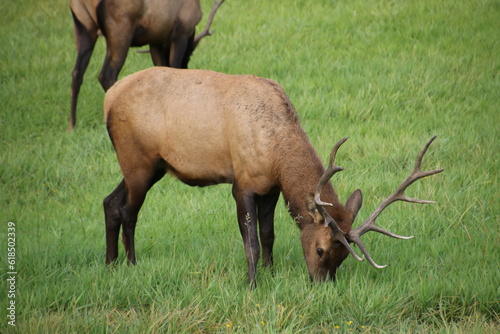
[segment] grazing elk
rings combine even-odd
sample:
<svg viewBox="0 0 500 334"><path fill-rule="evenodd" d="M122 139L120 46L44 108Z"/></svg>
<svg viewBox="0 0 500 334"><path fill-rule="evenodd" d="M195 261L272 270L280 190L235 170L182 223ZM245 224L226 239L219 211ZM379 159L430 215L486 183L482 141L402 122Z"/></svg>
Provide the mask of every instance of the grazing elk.
<svg viewBox="0 0 500 334"><path fill-rule="evenodd" d="M410 238L393 234L375 225L375 220L385 207L397 200L420 203L434 203L404 196L405 189L416 180L443 171L437 170L422 172L420 167L423 156L435 137L431 138L419 155L413 173L374 212L360 227L352 229L353 222L362 204L361 190L355 191L343 206L328 179L343 168L334 165L335 154L346 138L336 144L331 154L329 167L325 170L318 156L300 125L296 111L281 87L273 81L249 75L236 76L203 70L184 70L156 67L133 74L116 83L107 93L104 102L104 113L108 132L115 149L124 179L115 190L103 200L106 228L106 262L110 263L117 259L119 230L123 228L122 239L129 263L135 264L134 234L138 213L149 189L168 172L187 184L193 186L204 186L221 183L231 183L233 196L236 202L237 216L249 269L248 277L250 285L255 287L256 267L260 255L259 236L262 249L264 266L273 265L274 211L281 191L292 215L301 230L301 241L311 280L335 279L337 269L350 252L357 260L362 260L350 246L354 242L373 266L380 268L371 258L360 239L365 232L375 231L400 239Z"/></svg>
<svg viewBox="0 0 500 334"><path fill-rule="evenodd" d="M199 0L70 0L70 5L74 21L74 30L77 49L77 57L72 74L71 97L71 112L69 124L70 130L74 128L76 121L77 100L85 71L87 67L100 30L106 39L106 57L98 78L105 92L116 82L118 75L125 61L129 47L149 44L152 61L155 66L169 66L179 68L186 68L191 55L202 38L210 34L209 29L217 9L224 0L215 1L205 28L200 34L194 37L195 27L201 19L202 14Z"/></svg>

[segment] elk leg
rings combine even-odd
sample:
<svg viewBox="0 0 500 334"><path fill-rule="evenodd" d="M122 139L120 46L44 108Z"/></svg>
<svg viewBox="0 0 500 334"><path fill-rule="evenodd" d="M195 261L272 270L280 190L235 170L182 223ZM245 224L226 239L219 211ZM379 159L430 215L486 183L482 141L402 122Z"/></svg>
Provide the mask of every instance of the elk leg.
<svg viewBox="0 0 500 334"><path fill-rule="evenodd" d="M129 264L136 264L134 237L138 213L141 208L149 189L159 180L163 177L166 172L166 164L162 159L159 163L151 165L144 163L143 167L135 168L133 174L128 174L125 180L125 184L127 192L126 204L120 208L120 215L122 223L122 240L126 253Z"/></svg>
<svg viewBox="0 0 500 334"><path fill-rule="evenodd" d="M73 129L76 123L76 115L77 101L84 74L86 70L97 39L97 26L89 28L85 27L83 23L78 20L72 10L72 12L74 23L74 31L77 50L77 56L74 68L72 74L71 97L71 111L69 123L69 130Z"/></svg>
<svg viewBox="0 0 500 334"><path fill-rule="evenodd" d="M275 238L274 231L274 218L275 208L279 197L279 193L262 196L257 197L257 202L259 226L260 238L262 249L263 265L266 267L273 265L273 246Z"/></svg>
<svg viewBox="0 0 500 334"><path fill-rule="evenodd" d="M169 66L168 60L168 56L166 56L170 54L170 47L163 48L163 46L150 44L150 52L152 61L155 66Z"/></svg>
<svg viewBox="0 0 500 334"><path fill-rule="evenodd" d="M260 249L257 230L256 208L254 198L254 194L240 190L235 183L233 187L233 196L236 202L239 227L243 240L248 266L248 281L251 288L255 288L256 282L255 283L257 265L260 254Z"/></svg>
<svg viewBox="0 0 500 334"><path fill-rule="evenodd" d="M99 81L105 92L117 81L118 75L126 59L132 36L132 32L127 29L116 29L121 32L119 36L106 36L106 41L107 47L105 59L99 76Z"/></svg>
<svg viewBox="0 0 500 334"><path fill-rule="evenodd" d="M188 46L188 38L184 37L176 37L173 41L171 46L170 55L170 66L176 68L182 68L182 67ZM187 65L183 68L187 68Z"/></svg>
<svg viewBox="0 0 500 334"><path fill-rule="evenodd" d="M123 180L112 193L104 199L103 204L105 216L106 234L106 264L110 264L116 260L118 256L118 239L121 223L121 219L119 211L121 207L125 204L126 198L126 189L124 180Z"/></svg>
<svg viewBox="0 0 500 334"><path fill-rule="evenodd" d="M187 69L191 54L192 54L195 48L195 44L194 41L195 35L193 31L193 34L188 38L187 45L182 61L181 68L183 68Z"/></svg>

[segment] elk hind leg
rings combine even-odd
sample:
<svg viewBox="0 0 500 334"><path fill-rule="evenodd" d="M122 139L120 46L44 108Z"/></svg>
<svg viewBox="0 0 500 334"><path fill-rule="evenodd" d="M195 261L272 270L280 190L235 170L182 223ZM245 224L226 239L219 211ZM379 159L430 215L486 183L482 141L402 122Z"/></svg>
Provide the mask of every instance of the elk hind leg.
<svg viewBox="0 0 500 334"><path fill-rule="evenodd" d="M117 81L118 75L126 59L133 37L135 26L134 20L124 13L117 18L109 13L106 5L109 1L101 1L96 10L97 18L99 26L106 40L106 53L104 62L98 79L105 92Z"/></svg>
<svg viewBox="0 0 500 334"><path fill-rule="evenodd" d="M107 37L107 47L105 59L99 76L99 81L101 85L105 92L116 82L120 71L124 63L127 56L130 40L128 39L123 40L119 39L115 41L112 37Z"/></svg>
<svg viewBox="0 0 500 334"><path fill-rule="evenodd" d="M134 173L125 178L125 185L127 189L127 196L125 205L120 208L120 215L122 223L122 241L124 245L129 265L130 264L136 264L136 260L134 238L137 219L139 211L143 204L147 193L154 184L163 177L166 172L166 163L162 160L155 164L136 169Z"/></svg>
<svg viewBox="0 0 500 334"><path fill-rule="evenodd" d="M125 205L126 199L126 189L124 180L123 179L116 189L104 199L103 204L105 217L106 237L106 264L109 264L115 261L118 257L118 238L121 225L120 209Z"/></svg>
<svg viewBox="0 0 500 334"><path fill-rule="evenodd" d="M76 124L76 115L77 101L84 74L88 66L97 38L97 31L98 29L96 25L90 25L90 27L85 26L83 22L80 21L72 10L72 12L74 23L74 31L77 50L77 56L74 68L72 72L71 97L71 111L69 123L69 130L73 129Z"/></svg>

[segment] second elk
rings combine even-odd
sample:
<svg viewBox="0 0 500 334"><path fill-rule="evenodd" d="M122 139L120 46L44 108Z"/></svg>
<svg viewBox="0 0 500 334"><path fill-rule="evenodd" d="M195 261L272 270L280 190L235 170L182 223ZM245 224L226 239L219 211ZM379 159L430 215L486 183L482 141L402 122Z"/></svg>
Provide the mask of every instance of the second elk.
<svg viewBox="0 0 500 334"><path fill-rule="evenodd" d="M264 267L273 264L274 224L274 211L281 191L291 214L301 231L300 237L308 270L311 280L335 279L337 269L350 253L358 260L362 260L351 247L351 243L356 244L369 262L376 267L382 267L375 263L359 238L368 231L375 231L397 238L408 238L393 234L375 225L376 217L392 202L400 200L419 203L433 202L409 198L404 193L406 188L416 180L441 172L442 169L424 172L420 169L422 158L435 137L430 139L418 156L413 173L375 211L360 227L351 228L362 203L362 192L358 189L352 193L345 204L341 203L329 179L342 168L335 165L335 154L346 138L338 142L332 149L329 166L325 169L300 124L296 111L282 88L275 81L248 75L229 75L203 70L183 70L157 67L136 73L118 82L106 94L104 108L107 130L114 146L124 178L116 189L104 199L106 230L106 263L117 260L120 227L128 263L136 264L134 235L138 213L149 189L168 172L190 186L204 186L222 183L231 183L233 196L236 203L237 217L248 264L248 279L251 286L255 286L256 270L261 253Z"/></svg>
<svg viewBox="0 0 500 334"><path fill-rule="evenodd" d="M69 128L73 129L76 123L76 115L77 101L84 74L89 63L98 35L99 30L106 39L106 56L98 79L106 92L115 82L127 56L128 50L131 46L138 46L149 45L152 61L155 66L168 66L178 68L187 68L190 57L200 41L205 36L210 35L209 28L217 10L224 0L215 1L204 30L195 37L195 27L200 22L202 14L199 0L70 0L71 10L74 22L74 30L77 49L77 57L72 74L71 97L71 110Z"/></svg>

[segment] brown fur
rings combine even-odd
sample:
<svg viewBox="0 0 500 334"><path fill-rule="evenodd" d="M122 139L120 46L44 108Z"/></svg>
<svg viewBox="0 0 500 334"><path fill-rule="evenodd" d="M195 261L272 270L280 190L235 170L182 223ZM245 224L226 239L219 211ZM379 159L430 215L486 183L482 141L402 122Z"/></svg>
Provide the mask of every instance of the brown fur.
<svg viewBox="0 0 500 334"><path fill-rule="evenodd" d="M195 26L200 22L202 13L199 0L139 0L135 1L125 0L71 0L70 4L74 22L75 37L77 48L77 59L73 70L70 126L71 130L76 124L76 114L77 100L84 73L88 64L100 29L106 40L107 50L103 66L99 76L99 80L104 90L108 90L116 81L119 73L124 63L130 46L140 46L149 44L153 62L155 66L169 66L179 68L186 68L191 54L195 49L194 40Z"/></svg>
<svg viewBox="0 0 500 334"><path fill-rule="evenodd" d="M323 226L323 220L311 204L311 195L325 169L300 124L296 112L282 88L273 81L249 75L236 76L201 70L183 70L167 68L152 68L129 76L118 82L107 92L104 103L105 118L109 134L115 148L124 179L117 189L104 200L107 236L107 263L114 261L118 257L117 244L119 229L123 226L123 239L129 262L136 263L133 239L137 214L149 188L168 171L187 184L202 186L221 183L232 183L239 224L249 268L249 282L255 284L256 265L260 254L259 235L265 267L272 264L272 250L274 239L274 210L280 192L282 192L291 214L302 231L301 240L308 269L312 280L334 279L337 268L349 253L339 242L331 240L331 228ZM344 232L348 232L361 204L361 193L356 190L344 208L329 181L323 189L322 199L334 205L326 209ZM318 247L324 251L323 256L318 255Z"/></svg>

